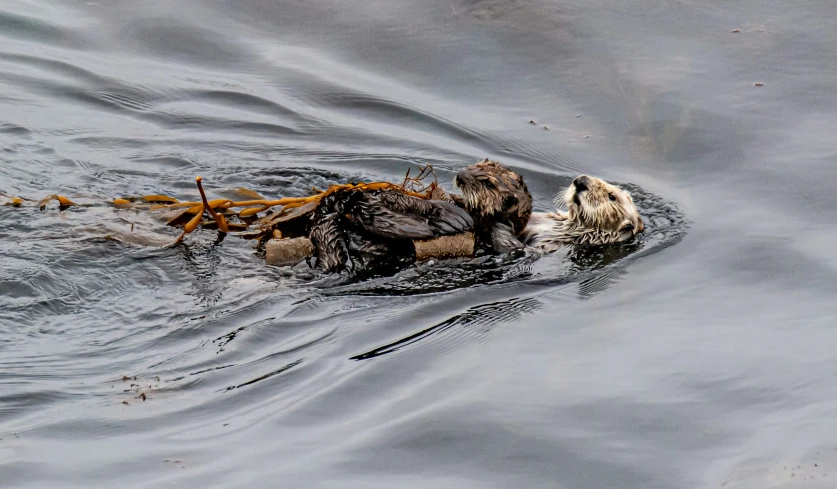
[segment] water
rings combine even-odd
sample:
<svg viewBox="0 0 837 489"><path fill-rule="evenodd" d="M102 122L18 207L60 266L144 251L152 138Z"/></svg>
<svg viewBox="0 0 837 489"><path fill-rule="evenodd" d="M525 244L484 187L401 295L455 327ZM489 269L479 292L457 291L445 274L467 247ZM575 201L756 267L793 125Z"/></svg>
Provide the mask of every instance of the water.
<svg viewBox="0 0 837 489"><path fill-rule="evenodd" d="M84 205L66 210L0 207L0 485L5 488L132 487L302 487L829 488L837 474L837 359L834 354L837 278L834 176L837 160L837 31L832 2L662 2L408 1L145 1L8 0L0 11L0 193L37 200L56 191ZM588 173L633 187L652 226L635 247L589 256L560 253L537 262L424 265L393 277L349 284L261 265L249 243L200 230L175 249L158 247L177 234L145 214L114 210L104 202L115 196L160 193L194 199L193 177L201 174L213 193L244 185L269 196L304 195L308 186L355 179L399 180L410 165L431 163L448 187L456 170L483 157L495 158L522 172L541 211L574 174Z"/></svg>

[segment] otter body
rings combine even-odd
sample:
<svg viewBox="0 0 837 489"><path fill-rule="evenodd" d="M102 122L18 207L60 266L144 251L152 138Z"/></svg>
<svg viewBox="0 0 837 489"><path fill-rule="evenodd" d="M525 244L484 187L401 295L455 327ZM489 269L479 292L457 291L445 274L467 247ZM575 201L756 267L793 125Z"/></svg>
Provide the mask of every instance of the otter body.
<svg viewBox="0 0 837 489"><path fill-rule="evenodd" d="M500 253L514 252L529 246L548 253L566 245L599 245L626 241L644 230L644 225L629 193L616 186L597 178L585 175L579 176L556 200L556 204L565 204L568 210L545 213L532 213L532 197L521 176L497 162L486 159L459 171L455 183L463 193L455 201L469 212L474 221L474 231L478 249Z"/></svg>
<svg viewBox="0 0 837 489"><path fill-rule="evenodd" d="M467 167L457 174L455 184L462 191L462 196L454 196L455 201L470 214L474 222L474 231L476 248L484 252L507 253L523 250L524 245L518 237L523 233L532 213L532 197L522 177L498 162L486 159Z"/></svg>
<svg viewBox="0 0 837 489"><path fill-rule="evenodd" d="M533 213L531 195L522 177L500 163L485 159L460 171L454 180L462 195L448 195L441 191L430 201L390 190L364 191L357 189L340 190L324 198L318 205L311 218L309 234L318 268L328 272L338 272L349 267L353 271L373 272L402 269L416 261L416 251L413 240L422 240L473 232L475 252L503 254L520 252L527 248L550 252L567 245L597 245L627 241L645 229L630 193L601 179L584 175L577 177L556 200L557 205L564 204L568 209L545 213Z"/></svg>
<svg viewBox="0 0 837 489"><path fill-rule="evenodd" d="M345 189L333 193L322 199L313 214L309 234L317 261L316 267L328 272L338 272L348 267L356 271L398 270L413 263L416 257L416 251L412 241L456 234L472 230L473 222L468 213L451 202L421 199L391 190L365 191L357 189Z"/></svg>
<svg viewBox="0 0 837 489"><path fill-rule="evenodd" d="M594 177L583 175L576 178L563 194L556 197L556 204L565 204L568 210L545 213L534 213L530 218L526 228L521 235L521 240L527 245L548 253L566 245L599 245L626 241L644 231L644 224L629 193L621 188Z"/></svg>

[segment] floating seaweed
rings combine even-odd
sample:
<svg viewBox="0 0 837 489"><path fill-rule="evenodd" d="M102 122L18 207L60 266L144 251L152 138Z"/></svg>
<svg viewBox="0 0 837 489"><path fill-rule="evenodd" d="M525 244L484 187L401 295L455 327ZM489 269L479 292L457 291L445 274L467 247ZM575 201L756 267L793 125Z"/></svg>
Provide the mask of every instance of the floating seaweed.
<svg viewBox="0 0 837 489"><path fill-rule="evenodd" d="M41 200L37 204L41 210L45 209L47 204L51 201L56 200L59 204L59 208L63 210L67 208L76 204L65 197L57 194L52 194Z"/></svg>
<svg viewBox="0 0 837 489"><path fill-rule="evenodd" d="M366 192L389 190L424 199L444 198L446 194L439 186L434 169L430 164L418 167L418 173L413 175L413 169L408 169L401 184L380 181L334 184L323 190L312 186L310 196L269 199L252 190L241 187L224 193L234 198L223 198L209 199L203 186L203 179L199 175L195 179L200 201L181 201L174 197L161 194L116 197L110 203L115 209L154 212L169 226L180 228L182 232L170 245L176 245L199 227L216 230L224 235L231 234L244 239L258 240L261 245L269 239L306 237L311 216L323 199L338 191L355 190ZM53 194L37 202L37 206L43 211L51 201L57 201L59 210L78 205L65 196ZM31 202L18 197L12 197L0 194L2 204L19 207ZM233 200L240 197L247 200Z"/></svg>
<svg viewBox="0 0 837 489"><path fill-rule="evenodd" d="M261 198L243 201L235 201L228 199L209 200L203 188L201 176L196 177L196 184L201 197L201 202L175 202L151 207L154 209L183 210L172 215L167 223L174 226L184 223L184 216L192 216L183 226L183 231L174 243L180 241L199 226L217 228L221 233L239 232L238 236L247 239L257 239L261 241L268 239L298 236L304 233L304 223L323 198L342 190L359 190L364 191L395 190L411 196L426 199L432 198L439 187L435 173L431 165L420 166L417 176L411 176L411 169L408 170L401 184L380 181L331 185L327 190L312 188L313 195L305 197L289 197L272 200ZM275 207L280 207L280 211L260 217L258 215ZM244 189L238 193L257 197L262 197L255 192ZM204 214L208 214L212 221L203 221ZM431 183L424 183L429 177L433 177ZM158 199L169 197L161 196L149 196ZM237 211L233 208L244 208Z"/></svg>

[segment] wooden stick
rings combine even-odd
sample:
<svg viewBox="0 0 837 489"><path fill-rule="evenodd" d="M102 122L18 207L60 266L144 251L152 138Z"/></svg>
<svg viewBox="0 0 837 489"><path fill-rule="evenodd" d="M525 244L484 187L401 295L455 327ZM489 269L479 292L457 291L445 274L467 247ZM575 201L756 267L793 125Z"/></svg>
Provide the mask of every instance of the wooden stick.
<svg viewBox="0 0 837 489"><path fill-rule="evenodd" d="M473 234L468 232L454 235L442 236L427 240L413 240L416 251L416 261L425 261L431 259L440 259L460 257L473 257L475 243Z"/></svg>
<svg viewBox="0 0 837 489"><path fill-rule="evenodd" d="M267 265L280 266L293 266L312 256L314 251L313 244L308 238L300 237L301 238L283 239L271 239L265 244L266 257L265 257Z"/></svg>
<svg viewBox="0 0 837 489"><path fill-rule="evenodd" d="M413 240L416 250L416 261L422 261L433 259L442 259L458 257L472 257L474 253L474 237L472 233L463 233L454 235L443 236L427 240ZM266 242L266 264L274 266L291 266L313 256L314 249L311 242L307 237L288 239L272 239Z"/></svg>

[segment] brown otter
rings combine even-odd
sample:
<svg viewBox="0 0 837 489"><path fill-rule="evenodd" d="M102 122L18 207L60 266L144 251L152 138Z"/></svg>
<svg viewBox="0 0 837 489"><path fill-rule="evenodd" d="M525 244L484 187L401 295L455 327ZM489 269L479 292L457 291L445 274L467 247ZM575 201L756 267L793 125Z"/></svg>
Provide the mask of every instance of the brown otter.
<svg viewBox="0 0 837 489"><path fill-rule="evenodd" d="M474 220L474 232L477 248L489 252L505 253L523 250L524 246L518 236L523 233L532 212L532 198L522 177L500 163L487 159L460 170L455 179L455 184L462 191L462 196L452 196L457 204L465 208Z"/></svg>
<svg viewBox="0 0 837 489"><path fill-rule="evenodd" d="M486 159L459 171L455 183L462 191L462 195L448 195L442 191L430 201L394 191L365 191L354 189L341 190L327 196L318 205L312 216L308 234L312 243L317 267L329 272L339 271L348 267L355 271L372 272L385 269L396 270L412 263L416 257L412 240L423 240L473 231L476 250L483 252L501 254L522 251L525 247L518 236L524 231L532 211L532 198L521 176L497 162Z"/></svg>
<svg viewBox="0 0 837 489"><path fill-rule="evenodd" d="M644 230L644 225L630 194L619 187L594 177L583 175L574 179L564 193L556 197L556 205L565 204L569 210L532 214L521 238L525 244L546 252L550 252L567 245L597 245L627 241Z"/></svg>
<svg viewBox="0 0 837 489"><path fill-rule="evenodd" d="M396 270L412 264L417 256L412 240L458 234L471 230L473 222L469 214L451 202L439 200L426 200L391 190L366 191L358 189L342 189L328 195L320 201L312 216L308 234L313 246L318 268L328 272L338 272L348 267L357 272L375 273L386 270Z"/></svg>

